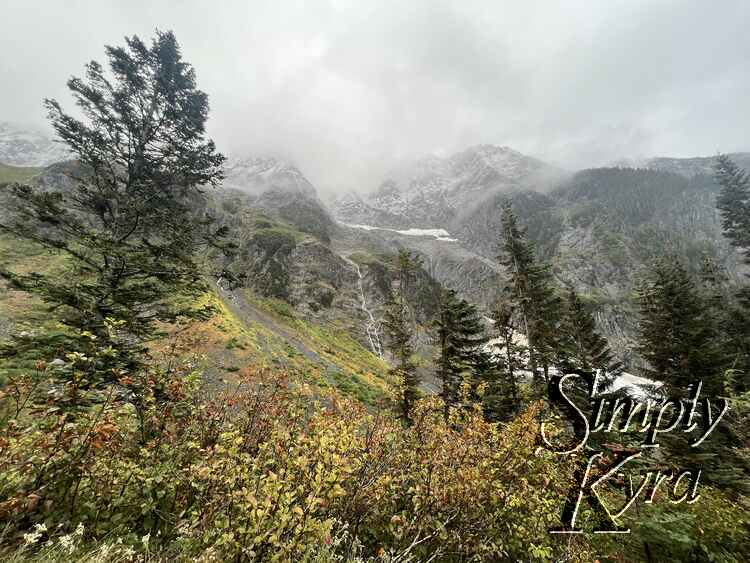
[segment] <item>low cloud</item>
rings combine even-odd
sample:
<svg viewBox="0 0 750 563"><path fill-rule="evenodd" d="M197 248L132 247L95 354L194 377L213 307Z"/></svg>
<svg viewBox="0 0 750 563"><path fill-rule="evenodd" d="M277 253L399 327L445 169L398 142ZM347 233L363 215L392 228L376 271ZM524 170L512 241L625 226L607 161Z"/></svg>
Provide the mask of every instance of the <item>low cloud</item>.
<svg viewBox="0 0 750 563"><path fill-rule="evenodd" d="M200 87L209 93L212 107L210 132L225 152L274 154L295 161L321 190L372 189L395 162L429 153L447 154L477 143L507 145L567 168L600 165L614 160L655 155L690 156L749 149L745 128L750 112L750 74L745 61L750 45L745 23L750 20L750 4L741 0L714 3L672 0L645 2L614 0L606 2L465 2L427 0L356 3L340 1L254 2L216 2L25 2L4 6L0 32L0 73L5 87L0 90L0 120L40 124L44 118L40 100L48 95L70 105L63 83L71 75L80 75L85 61L103 58L103 44L120 44L124 35L150 36L155 28L174 29L186 57L197 69Z"/></svg>

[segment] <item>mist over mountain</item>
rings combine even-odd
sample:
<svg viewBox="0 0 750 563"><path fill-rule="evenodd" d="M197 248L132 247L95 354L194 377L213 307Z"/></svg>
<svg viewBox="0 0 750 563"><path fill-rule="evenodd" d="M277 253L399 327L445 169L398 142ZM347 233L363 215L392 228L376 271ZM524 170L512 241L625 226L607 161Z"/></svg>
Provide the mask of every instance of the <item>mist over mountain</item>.
<svg viewBox="0 0 750 563"><path fill-rule="evenodd" d="M481 561L644 561L736 562L750 560L750 154L746 129L750 3L733 0L718 5L681 0L554 3L426 0L355 3L323 0L297 3L242 1L124 4L107 1L10 4L0 22L0 243L0 561L185 561L393 563Z"/></svg>
<svg viewBox="0 0 750 563"><path fill-rule="evenodd" d="M303 6L231 0L213 11L197 4L126 9L114 2L37 7L17 2L8 7L0 27L0 76L9 87L0 92L1 119L47 128L41 101L46 96L66 101L65 82L106 45L133 33L146 38L155 28L175 30L185 55L195 66L201 86L212 99L208 131L225 152L243 155L279 155L297 165L323 195L372 192L398 163L434 153L443 157L480 144L503 145L570 170L606 165L620 158L640 159L655 156L703 156L747 150L744 117L750 114L747 92L750 88L744 55L750 45L743 25L750 16L748 3L732 0L716 11L707 3L676 1L642 3L637 7L619 0L599 5L578 1L553 6L539 0L509 4L417 0L408 6L389 0L369 6L312 0ZM89 21L87 33L73 36L60 21ZM27 41L32 34L45 41Z"/></svg>
<svg viewBox="0 0 750 563"><path fill-rule="evenodd" d="M25 126L11 123L0 120L0 163L15 166L36 167L49 165L69 158L70 153L66 146L53 140L42 131Z"/></svg>
<svg viewBox="0 0 750 563"><path fill-rule="evenodd" d="M347 256L358 251L389 254L408 247L424 257L429 275L489 311L497 297L497 279L503 270L496 261L501 234L500 209L506 200L512 201L541 257L551 263L558 281L590 296L601 329L627 361L633 360L634 316L630 294L639 274L653 258L671 252L681 255L696 272L704 256L714 257L731 277L738 279L746 269L721 233L721 223L715 207L717 188L711 175L716 157L679 158L655 157L638 161L620 160L617 167L575 171L562 169L504 146L478 145L448 156L426 156L391 169L370 194L348 193L325 202L300 168L277 157L233 156L224 165L225 177L217 204L221 213L232 215L253 208L319 241L278 248L269 256L256 236L254 257L242 267L268 278L260 284L274 295L290 299L294 305L307 307L305 295L317 294L316 276L337 272L338 280L349 278L349 289L332 279L327 282L334 303L340 290L344 296L356 290ZM42 135L6 128L4 149L11 162L44 162L63 154L51 152L52 142ZM39 176L40 184L60 185L64 180L53 167ZM370 285L372 307L382 306L386 296ZM741 166L750 166L750 153L731 154ZM327 308L312 304L311 314L317 316ZM252 222L241 228L255 238ZM356 315L356 308L346 305L345 310ZM362 266L369 276L372 263Z"/></svg>

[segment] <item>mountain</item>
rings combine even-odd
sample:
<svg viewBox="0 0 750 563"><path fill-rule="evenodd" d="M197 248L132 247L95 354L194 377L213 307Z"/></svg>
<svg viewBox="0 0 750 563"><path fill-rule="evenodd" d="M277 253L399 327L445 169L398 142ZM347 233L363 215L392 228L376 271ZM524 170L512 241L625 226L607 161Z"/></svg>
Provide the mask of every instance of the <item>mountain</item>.
<svg viewBox="0 0 750 563"><path fill-rule="evenodd" d="M334 213L342 222L356 224L370 224L400 228L429 228L442 227L454 223L466 209L473 209L491 194L533 188L546 188L564 175L562 170L509 148L489 145L479 145L445 158L430 156L403 165L392 171L375 192L363 197L353 194L347 194L334 203Z"/></svg>
<svg viewBox="0 0 750 563"><path fill-rule="evenodd" d="M632 168L641 168L676 173L687 177L691 177L700 175L711 176L713 173L713 167L716 161L716 156L709 157L676 158L672 157L658 157L636 160L623 160L616 163L619 167ZM750 153L746 152L741 152L737 153L729 153L728 156L736 163L743 168L750 169Z"/></svg>
<svg viewBox="0 0 750 563"><path fill-rule="evenodd" d="M600 328L627 363L638 364L638 358L632 355L635 319L631 292L639 275L654 257L670 253L680 255L695 273L706 255L716 260L731 278L739 279L746 269L722 234L720 217L714 204L718 188L711 175L714 158L676 159L649 159L636 168L623 167L590 169L568 174L506 147L475 147L448 158L425 159L405 176L411 180L394 180L390 175L376 192L367 196L346 195L335 206L335 216L365 237L391 247L405 246L424 254L430 273L439 281L488 310L494 300L502 270L496 261L501 231L500 215L503 202L510 200L537 247L539 256L550 263L560 286L574 286L590 304ZM741 165L750 166L750 153L733 155ZM442 236L425 236L438 227Z"/></svg>
<svg viewBox="0 0 750 563"><path fill-rule="evenodd" d="M7 122L0 122L0 163L13 166L34 167L41 167L70 158L70 154L64 145L51 139L42 133L28 128L23 128Z"/></svg>
<svg viewBox="0 0 750 563"><path fill-rule="evenodd" d="M390 260L400 248L409 248L424 257L425 268L420 286L419 316L426 323L434 306L434 280L453 289L488 312L495 299L503 271L497 260L501 205L510 198L543 260L548 261L561 286L574 286L590 304L600 328L625 360L638 363L628 352L633 346L635 316L631 292L641 271L655 257L670 252L680 255L695 272L706 255L713 257L731 277L738 278L746 271L723 236L715 202L718 188L709 174L714 158L673 159L657 158L638 163L638 167L599 168L570 173L506 147L479 145L447 157L427 157L397 167L369 195L345 194L329 210L319 198L316 188L296 166L278 159L253 157L233 158L226 163L224 185L209 196L215 214L235 235L240 252L225 266L261 297L283 300L306 320L342 326L371 351L377 351L372 336L391 286ZM46 168L33 181L50 189L64 185L65 177L60 164ZM750 153L739 153L733 157L743 166L750 166ZM27 156L38 161L44 155L30 152Z"/></svg>
<svg viewBox="0 0 750 563"><path fill-rule="evenodd" d="M317 197L317 193L314 187L298 168L284 161L273 158L250 157L242 158L229 158L224 166L225 174L224 187L239 189L258 195L268 190L275 190L300 194L307 197Z"/></svg>
<svg viewBox="0 0 750 563"><path fill-rule="evenodd" d="M244 204L258 208L275 217L290 223L300 230L314 235L324 241L329 241L337 226L325 206L318 197L316 189L302 173L294 165L275 158L248 157L229 159L225 165L225 179L222 186L224 190L237 191L250 196Z"/></svg>

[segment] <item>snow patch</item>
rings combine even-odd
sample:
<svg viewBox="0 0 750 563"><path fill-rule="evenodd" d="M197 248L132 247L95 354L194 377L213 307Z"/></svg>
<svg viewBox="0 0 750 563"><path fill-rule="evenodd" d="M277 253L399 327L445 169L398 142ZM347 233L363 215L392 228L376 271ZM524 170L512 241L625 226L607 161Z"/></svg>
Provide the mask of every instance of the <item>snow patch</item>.
<svg viewBox="0 0 750 563"><path fill-rule="evenodd" d="M397 233L408 236L432 236L437 238L440 237L450 237L450 233L443 229L424 229L412 228L407 230L396 230Z"/></svg>
<svg viewBox="0 0 750 563"><path fill-rule="evenodd" d="M349 227L368 231L375 230L392 230L390 229L382 229L378 227L375 227L367 225L351 224L343 223L344 225Z"/></svg>
<svg viewBox="0 0 750 563"><path fill-rule="evenodd" d="M451 237L450 233L443 229L426 229L412 228L403 230L359 224L341 223L348 227L368 231L379 230L393 232L404 236L427 237L432 237L439 241L452 242L458 242L458 239Z"/></svg>

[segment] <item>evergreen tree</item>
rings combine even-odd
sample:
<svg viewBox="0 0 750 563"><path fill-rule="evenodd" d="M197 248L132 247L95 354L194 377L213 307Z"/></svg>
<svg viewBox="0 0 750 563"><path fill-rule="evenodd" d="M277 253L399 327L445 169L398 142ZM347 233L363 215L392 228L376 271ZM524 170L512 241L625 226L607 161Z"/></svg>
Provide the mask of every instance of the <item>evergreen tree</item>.
<svg viewBox="0 0 750 563"><path fill-rule="evenodd" d="M521 411L521 402L519 388L520 371L524 368L527 348L519 342L518 317L515 313L513 304L505 300L500 300L493 311L494 323L494 332L497 336L499 353L492 358L493 362L487 369L485 378L489 384L485 396L485 412L488 419L493 420L509 420Z"/></svg>
<svg viewBox="0 0 750 563"><path fill-rule="evenodd" d="M616 376L622 369L621 363L617 361L606 339L598 333L594 317L574 289L570 288L567 293L561 330L561 345L558 351L558 368L564 373L599 374L598 390L605 389L610 386Z"/></svg>
<svg viewBox="0 0 750 563"><path fill-rule="evenodd" d="M700 277L702 284L691 278L682 263L675 257L669 256L658 260L637 289L637 297L641 315L639 326L640 352L650 365L646 376L664 383L667 396L686 396L690 387L702 382L702 393L713 397L726 396L733 368L737 366L736 357L729 353L737 344L729 338L722 325L728 317L716 307L722 307L723 297L721 291L722 275L711 261L705 261ZM739 443L728 433L724 421L710 440L697 449L689 447L690 436L683 433L670 433L663 436L661 451L654 451L647 459L656 464L673 463L680 467L701 468L706 481L716 486L727 487L746 492L748 485L748 464L742 457Z"/></svg>
<svg viewBox="0 0 750 563"><path fill-rule="evenodd" d="M413 313L408 303L407 294L416 272L421 266L421 260L415 255L401 248L396 261L396 287L386 303L383 324L387 338L387 345L394 358L395 364L390 371L400 382L400 407L401 415L408 423L413 405L419 395L418 388L420 381L417 371L417 366L413 358L414 353L413 338L415 325Z"/></svg>
<svg viewBox="0 0 750 563"><path fill-rule="evenodd" d="M223 155L217 153L213 142L204 137L209 106L206 94L197 89L194 69L182 59L174 34L158 32L149 47L137 37L127 38L125 47L106 47L109 73L97 61L86 65L86 79L72 78L67 82L84 119L65 113L57 101L45 100L53 128L75 155L77 162L69 167L70 188L52 192L25 185L12 184L13 216L0 226L1 230L66 255L70 271L57 277L0 270L0 275L15 287L39 295L72 328L95 335L101 344L114 343L129 363L139 356L140 342L157 335L157 323L200 313L179 303L204 292L203 270L196 259L196 251L204 245L218 245L224 230L214 230L204 212L202 186L215 186L222 178Z"/></svg>
<svg viewBox="0 0 750 563"><path fill-rule="evenodd" d="M460 401L461 384L466 383L471 386L482 376L475 371L480 367L484 366L487 360L482 349L487 340L480 316L476 308L463 299L458 298L454 290L444 290L438 318L436 322L439 351L437 362L437 373L442 385L442 395L444 403L444 416L447 421L450 407L458 405Z"/></svg>
<svg viewBox="0 0 750 563"><path fill-rule="evenodd" d="M717 205L722 217L724 233L730 241L732 245L741 249L746 261L750 264L750 179L745 171L741 169L726 155L720 155L715 166L715 176L721 188L717 201Z"/></svg>
<svg viewBox="0 0 750 563"><path fill-rule="evenodd" d="M679 393L685 391L689 385L701 381L707 393L721 394L723 387L721 376L723 369L722 359L717 346L717 331L696 284L678 258L669 256L656 261L636 290L636 297L640 313L638 350L649 365L645 372L647 377L664 383Z"/></svg>
<svg viewBox="0 0 750 563"><path fill-rule="evenodd" d="M750 263L750 179L745 171L741 170L728 156L720 155L715 168L716 178L722 189L717 199L717 206L722 216L724 233L732 245L740 249L747 263ZM743 392L750 389L750 286L746 284L735 292L734 299L724 298L720 309L726 312L725 323L726 344L725 349L728 359L728 364L732 372L732 386L736 392ZM718 283L727 281L722 279Z"/></svg>
<svg viewBox="0 0 750 563"><path fill-rule="evenodd" d="M548 266L537 261L533 243L528 241L525 228L521 225L509 201L503 206L502 217L503 237L499 262L506 268L507 274L506 282L502 289L502 297L513 305L520 319L522 329L528 341L529 366L536 378L541 367L546 381L548 377L548 371L554 359L557 347L557 328L559 321L561 302L555 293L551 274Z"/></svg>

